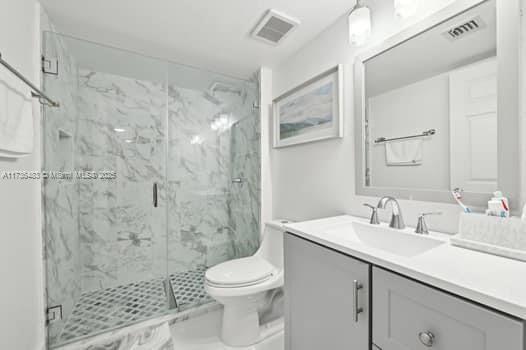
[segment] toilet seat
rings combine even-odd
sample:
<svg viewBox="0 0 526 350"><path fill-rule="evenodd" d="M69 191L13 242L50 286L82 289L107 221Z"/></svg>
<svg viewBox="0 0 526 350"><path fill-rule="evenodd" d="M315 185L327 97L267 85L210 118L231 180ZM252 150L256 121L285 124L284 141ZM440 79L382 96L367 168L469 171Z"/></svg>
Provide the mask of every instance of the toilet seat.
<svg viewBox="0 0 526 350"><path fill-rule="evenodd" d="M276 271L275 267L267 261L257 256L253 256L245 258L230 260L215 266L207 270L205 277L207 284L213 287L222 288L234 288L250 286L265 282L275 275Z"/></svg>

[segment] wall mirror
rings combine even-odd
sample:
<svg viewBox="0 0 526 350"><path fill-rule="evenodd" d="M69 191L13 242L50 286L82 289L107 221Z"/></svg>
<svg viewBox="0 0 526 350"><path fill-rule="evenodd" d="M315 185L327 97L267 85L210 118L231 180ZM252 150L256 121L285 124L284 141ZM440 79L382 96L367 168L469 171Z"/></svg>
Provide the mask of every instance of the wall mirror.
<svg viewBox="0 0 526 350"><path fill-rule="evenodd" d="M462 188L465 201L474 206L484 206L493 191L502 190L517 206L519 197L519 123L518 79L519 67L519 0L487 0L483 1L459 1L399 34L358 58L355 67L355 97L357 180L356 186L357 194L377 196L390 195L400 198L453 203L451 189Z"/></svg>

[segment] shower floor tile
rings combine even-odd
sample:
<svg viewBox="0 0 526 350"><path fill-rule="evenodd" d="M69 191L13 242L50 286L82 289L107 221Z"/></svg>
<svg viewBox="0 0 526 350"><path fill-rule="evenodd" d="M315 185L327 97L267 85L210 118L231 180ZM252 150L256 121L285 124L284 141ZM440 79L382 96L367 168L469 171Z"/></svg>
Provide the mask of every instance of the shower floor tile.
<svg viewBox="0 0 526 350"><path fill-rule="evenodd" d="M163 314L168 311L168 301L163 284L164 278L160 277L152 280L138 282L86 293L81 295L65 325L59 339L58 343L66 343L75 339L125 326ZM207 268L203 266L194 270L170 275L170 283L179 311L212 301L204 289L204 274Z"/></svg>
<svg viewBox="0 0 526 350"><path fill-rule="evenodd" d="M205 266L200 266L194 270L173 274L170 277L171 286L179 309L184 309L188 307L198 305L209 302L213 300L206 292L204 289L204 284L205 274L207 267Z"/></svg>
<svg viewBox="0 0 526 350"><path fill-rule="evenodd" d="M71 315L68 319L60 337L60 342L65 342L80 337L133 323L165 312L167 308L167 300L163 286L163 277L151 280L133 283L82 294Z"/></svg>

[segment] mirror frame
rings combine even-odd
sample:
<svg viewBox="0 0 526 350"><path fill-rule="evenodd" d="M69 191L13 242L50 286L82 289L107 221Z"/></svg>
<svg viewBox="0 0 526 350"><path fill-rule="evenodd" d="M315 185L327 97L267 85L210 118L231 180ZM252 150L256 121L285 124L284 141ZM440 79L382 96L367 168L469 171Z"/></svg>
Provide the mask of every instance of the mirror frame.
<svg viewBox="0 0 526 350"><path fill-rule="evenodd" d="M520 0L495 0L497 21L498 111L498 187L509 199L512 210L519 210L520 200L520 176L521 172L520 153L520 109L519 105L520 59ZM354 67L354 108L355 130L355 181L356 195L381 197L387 195L402 199L436 202L455 203L450 190L433 190L387 187L365 186L365 171L366 167L365 146L365 135L364 128L366 115L365 86L365 62L370 59L385 52L442 23L489 0L457 0L452 4L384 41L379 45L357 56ZM468 205L478 208L486 207L491 194L487 193L463 192L463 201Z"/></svg>

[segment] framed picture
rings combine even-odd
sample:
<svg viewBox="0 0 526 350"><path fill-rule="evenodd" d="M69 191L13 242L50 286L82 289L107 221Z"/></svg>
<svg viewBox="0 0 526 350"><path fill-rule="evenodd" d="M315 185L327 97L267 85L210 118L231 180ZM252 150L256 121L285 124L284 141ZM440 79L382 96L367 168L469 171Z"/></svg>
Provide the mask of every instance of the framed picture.
<svg viewBox="0 0 526 350"><path fill-rule="evenodd" d="M278 148L327 139L343 137L343 97L343 69L341 64L332 69L302 84L274 100L273 105L274 137L274 147Z"/></svg>

